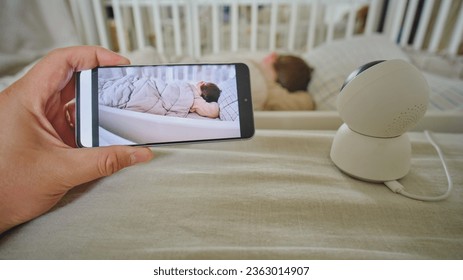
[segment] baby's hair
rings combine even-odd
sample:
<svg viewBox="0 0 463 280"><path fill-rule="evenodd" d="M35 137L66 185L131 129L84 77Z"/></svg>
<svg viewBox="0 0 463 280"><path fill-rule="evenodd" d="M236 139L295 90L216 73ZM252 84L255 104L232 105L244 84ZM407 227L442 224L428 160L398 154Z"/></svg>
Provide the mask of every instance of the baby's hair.
<svg viewBox="0 0 463 280"><path fill-rule="evenodd" d="M219 97L221 93L221 91L219 87L216 84L212 83L206 83L200 86L201 93L201 95L205 100L205 101L209 103L212 102L218 102Z"/></svg>
<svg viewBox="0 0 463 280"><path fill-rule="evenodd" d="M310 81L313 70L304 60L296 56L288 55L279 55L274 65L275 70L277 74L276 82L286 89L290 92L301 91L307 91L307 88Z"/></svg>

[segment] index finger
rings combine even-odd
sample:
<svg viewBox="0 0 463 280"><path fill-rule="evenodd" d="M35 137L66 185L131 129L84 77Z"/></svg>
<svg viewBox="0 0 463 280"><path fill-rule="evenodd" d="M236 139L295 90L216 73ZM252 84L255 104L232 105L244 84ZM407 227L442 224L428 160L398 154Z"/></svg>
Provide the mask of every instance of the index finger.
<svg viewBox="0 0 463 280"><path fill-rule="evenodd" d="M34 91L40 90L41 96L46 99L54 93L63 89L70 80L74 72L93 68L99 66L123 65L131 63L128 59L109 50L98 46L80 46L76 47L70 47L53 50L41 60L26 74L25 78L30 79L31 83L35 89Z"/></svg>

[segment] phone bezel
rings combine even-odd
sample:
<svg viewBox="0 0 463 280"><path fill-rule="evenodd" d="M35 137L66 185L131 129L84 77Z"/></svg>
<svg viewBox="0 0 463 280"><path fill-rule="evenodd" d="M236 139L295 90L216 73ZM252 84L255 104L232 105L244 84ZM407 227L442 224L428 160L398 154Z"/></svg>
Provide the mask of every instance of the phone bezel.
<svg viewBox="0 0 463 280"><path fill-rule="evenodd" d="M85 70L76 73L76 125L75 129L77 146L82 147L91 147L98 146L98 137L94 136L98 134L98 127L95 128L94 123L94 118L99 116L94 114L94 98L92 93L94 88L92 76L93 71L91 70ZM95 138L97 142L95 144ZM98 123L97 119L96 123Z"/></svg>
<svg viewBox="0 0 463 280"><path fill-rule="evenodd" d="M202 139L163 142L149 143L139 143L131 145L133 146L153 146L177 144L234 140L247 139L252 138L255 132L251 92L249 67L243 63L200 63L198 64L173 64L151 65L132 65L104 66L82 71L77 74L76 99L76 141L78 146L82 147L95 147L99 146L98 92L98 69L116 67L136 67L159 66L211 65L234 65L236 73L237 90L240 130L240 137L224 138ZM91 94L83 94L82 82L90 77ZM84 115L90 112L82 109L84 106L88 106L91 102L91 119ZM91 131L91 136L83 135L83 131ZM87 128L90 124L91 129ZM88 90L88 84L85 88ZM88 144L91 142L90 146Z"/></svg>

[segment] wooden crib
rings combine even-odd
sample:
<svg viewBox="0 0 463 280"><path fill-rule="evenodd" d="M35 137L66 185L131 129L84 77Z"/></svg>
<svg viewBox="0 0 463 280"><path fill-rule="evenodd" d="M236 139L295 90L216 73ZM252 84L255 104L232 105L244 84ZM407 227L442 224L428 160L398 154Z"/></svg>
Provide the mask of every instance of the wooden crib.
<svg viewBox="0 0 463 280"><path fill-rule="evenodd" d="M186 54L197 57L213 52L247 50L254 51L259 49L264 50L307 51L322 43L341 38L347 38L360 34L383 33L402 46L408 46L414 49L430 52L438 52L454 55L458 53L463 35L463 8L460 1L449 0L439 1L430 0L426 1L338 0L319 1L315 0L297 0L293 1L275 0L219 0L215 1L203 0L190 1L184 0L116 0L109 1L93 0L74 1L70 1L76 24L83 39L89 44L97 44L123 52L150 46L155 47L159 53Z"/></svg>
<svg viewBox="0 0 463 280"><path fill-rule="evenodd" d="M388 0L297 0L293 1L275 0L199 0L195 1L179 0L114 0L110 1L92 0L69 0L73 16L82 41L88 44L97 44L128 55L148 48L153 51L162 63L176 62L187 57L193 61L216 61L229 60L236 54L252 56L256 53L281 52L297 54L307 58L313 50L338 42L377 35L388 39L389 43L422 59L422 65L435 64L428 57L441 60L451 67L456 68L456 76L463 76L462 42L463 34L463 3L456 0L410 0L406 1ZM323 106L318 106L317 111L305 112L274 112L258 111L255 115L256 126L262 128L335 129L342 123L335 109L335 105L331 104L326 111L321 110ZM452 90L451 97L446 96L433 98L439 102L450 98L456 104L451 111L444 105L440 111L430 110L416 128L420 130L425 128L442 131L461 131L463 118L463 95L461 82L457 81L449 86ZM136 62L149 63L150 59L143 57ZM435 85L433 90L442 88L441 84ZM353 64L351 71L361 65ZM346 50L346 58L352 54ZM308 90L314 95L313 87Z"/></svg>

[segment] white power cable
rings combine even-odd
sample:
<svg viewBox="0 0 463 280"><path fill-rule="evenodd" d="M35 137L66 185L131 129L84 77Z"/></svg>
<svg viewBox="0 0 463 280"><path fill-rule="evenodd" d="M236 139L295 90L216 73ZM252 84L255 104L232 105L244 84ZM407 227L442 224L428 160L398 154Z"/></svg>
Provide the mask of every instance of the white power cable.
<svg viewBox="0 0 463 280"><path fill-rule="evenodd" d="M448 183L448 187L446 192L440 196L432 197L417 195L409 193L405 190L404 186L396 180L384 182L384 183L389 189L395 193L397 193L412 199L424 201L437 201L447 199L450 194L453 188L453 184L452 179L449 172L442 152L439 146L432 137L429 131L425 130L424 132L426 137L436 150L442 163L447 179Z"/></svg>

